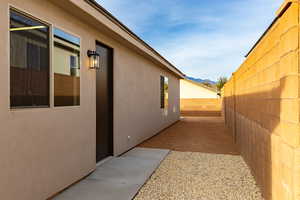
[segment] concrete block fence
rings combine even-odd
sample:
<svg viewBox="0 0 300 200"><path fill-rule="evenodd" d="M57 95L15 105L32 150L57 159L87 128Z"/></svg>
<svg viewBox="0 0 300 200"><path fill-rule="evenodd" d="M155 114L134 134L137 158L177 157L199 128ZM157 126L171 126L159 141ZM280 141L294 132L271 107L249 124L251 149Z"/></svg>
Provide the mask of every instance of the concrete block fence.
<svg viewBox="0 0 300 200"><path fill-rule="evenodd" d="M286 0L277 12L277 16L274 22L258 42L248 55L246 60L232 76L228 83L223 87L223 113L227 127L231 130L237 144L242 155L252 171L263 193L264 197L268 200L300 200L300 114L299 66L299 0Z"/></svg>

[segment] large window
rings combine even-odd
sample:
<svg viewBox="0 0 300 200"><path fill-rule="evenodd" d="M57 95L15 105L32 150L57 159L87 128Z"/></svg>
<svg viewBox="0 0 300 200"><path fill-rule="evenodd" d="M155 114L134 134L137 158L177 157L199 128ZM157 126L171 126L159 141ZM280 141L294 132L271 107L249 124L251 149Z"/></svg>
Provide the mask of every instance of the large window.
<svg viewBox="0 0 300 200"><path fill-rule="evenodd" d="M10 103L12 108L21 107L49 107L49 26L29 17L12 10L10 12Z"/></svg>
<svg viewBox="0 0 300 200"><path fill-rule="evenodd" d="M63 31L59 29L55 28L54 31L54 50L53 59L54 81L54 106L73 106L80 105L80 39Z"/></svg>
<svg viewBox="0 0 300 200"><path fill-rule="evenodd" d="M161 104L161 108L163 109L167 109L168 107L168 99L169 93L168 91L169 87L168 78L163 76L160 76L160 90Z"/></svg>

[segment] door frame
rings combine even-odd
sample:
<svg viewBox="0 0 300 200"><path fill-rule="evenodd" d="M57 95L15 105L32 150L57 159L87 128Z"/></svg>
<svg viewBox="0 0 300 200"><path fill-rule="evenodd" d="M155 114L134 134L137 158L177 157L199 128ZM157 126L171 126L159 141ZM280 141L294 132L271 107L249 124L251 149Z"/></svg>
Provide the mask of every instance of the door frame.
<svg viewBox="0 0 300 200"><path fill-rule="evenodd" d="M97 45L109 49L111 52L111 68L112 68L108 76L109 76L109 84L108 82L109 88L108 87L109 93L109 98L111 99L111 103L109 105L109 114L110 112L109 121L110 132L109 137L109 142L108 147L109 145L109 151L108 156L113 156L114 154L114 49L111 47L98 40L96 40L95 45L97 48ZM96 144L96 163L101 162L101 160L99 161L97 161L97 141ZM96 125L96 138L97 136L97 123ZM101 73L101 68L98 72L97 70L96 73ZM97 106L97 94L96 96L96 108ZM96 124L97 122L97 113L96 114ZM96 85L96 91L97 89L97 83ZM97 80L97 75L96 77L96 82ZM97 112L97 108L96 111Z"/></svg>

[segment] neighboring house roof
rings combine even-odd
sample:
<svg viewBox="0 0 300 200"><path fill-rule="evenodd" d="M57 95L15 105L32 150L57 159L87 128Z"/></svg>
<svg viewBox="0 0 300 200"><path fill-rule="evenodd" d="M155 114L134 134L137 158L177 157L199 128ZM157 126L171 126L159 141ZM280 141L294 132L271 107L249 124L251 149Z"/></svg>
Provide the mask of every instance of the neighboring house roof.
<svg viewBox="0 0 300 200"><path fill-rule="evenodd" d="M104 25L120 37L122 38L149 56L157 62L165 67L176 75L180 77L180 78L184 78L185 76L182 72L160 54L126 26L122 23L108 11L100 5L94 0L84 0L80 1L76 0L67 0L63 1L59 0L50 0L65 7L65 5L71 3L76 6L82 10L91 17L95 20L95 19ZM92 8L96 9L102 16L97 17L91 9ZM89 6L81 4L85 1ZM74 13L75 11L71 9L68 9L69 11ZM107 23L107 18L111 23ZM106 18L105 22L102 20ZM118 27L118 29L115 28Z"/></svg>
<svg viewBox="0 0 300 200"><path fill-rule="evenodd" d="M215 88L214 88L207 86L204 84L194 81L187 79L183 79L186 81L198 86L204 88L213 92L218 93L217 89Z"/></svg>

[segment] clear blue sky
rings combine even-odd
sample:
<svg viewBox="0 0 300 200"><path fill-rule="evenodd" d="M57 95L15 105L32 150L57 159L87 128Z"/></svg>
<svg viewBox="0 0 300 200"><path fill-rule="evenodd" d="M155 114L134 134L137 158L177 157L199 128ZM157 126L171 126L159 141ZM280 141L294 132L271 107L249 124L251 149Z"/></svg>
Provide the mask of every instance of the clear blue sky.
<svg viewBox="0 0 300 200"><path fill-rule="evenodd" d="M275 12L280 6L283 0L97 0L99 4L108 10L122 22L176 66L186 74L198 78L215 80L221 76L225 76L229 77L239 66L243 61L245 55L275 17Z"/></svg>

